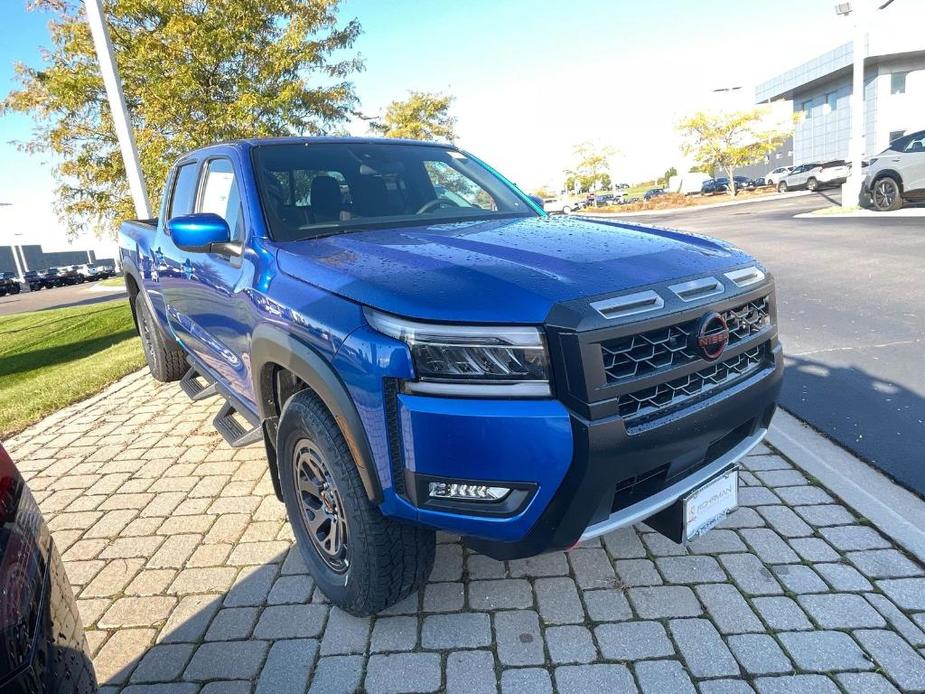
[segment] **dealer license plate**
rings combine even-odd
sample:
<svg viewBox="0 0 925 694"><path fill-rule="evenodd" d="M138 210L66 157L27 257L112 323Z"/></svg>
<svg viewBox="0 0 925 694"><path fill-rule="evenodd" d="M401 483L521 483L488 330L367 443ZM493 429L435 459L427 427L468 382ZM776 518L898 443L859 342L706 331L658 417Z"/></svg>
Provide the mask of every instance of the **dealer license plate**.
<svg viewBox="0 0 925 694"><path fill-rule="evenodd" d="M711 480L684 498L685 538L689 541L707 532L719 523L733 510L738 506L738 470L735 469Z"/></svg>

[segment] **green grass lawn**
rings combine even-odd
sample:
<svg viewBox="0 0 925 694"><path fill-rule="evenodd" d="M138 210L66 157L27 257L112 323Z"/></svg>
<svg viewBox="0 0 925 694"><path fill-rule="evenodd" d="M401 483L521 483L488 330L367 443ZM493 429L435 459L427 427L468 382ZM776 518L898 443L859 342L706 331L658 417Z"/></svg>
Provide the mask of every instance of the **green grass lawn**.
<svg viewBox="0 0 925 694"><path fill-rule="evenodd" d="M104 286L112 286L125 287L125 281L122 276L114 276L98 281L97 284Z"/></svg>
<svg viewBox="0 0 925 694"><path fill-rule="evenodd" d="M140 343L135 333L127 301L121 300L85 306L69 307L0 317L0 438L17 432L64 406L88 397L127 374L143 366L144 360Z"/></svg>

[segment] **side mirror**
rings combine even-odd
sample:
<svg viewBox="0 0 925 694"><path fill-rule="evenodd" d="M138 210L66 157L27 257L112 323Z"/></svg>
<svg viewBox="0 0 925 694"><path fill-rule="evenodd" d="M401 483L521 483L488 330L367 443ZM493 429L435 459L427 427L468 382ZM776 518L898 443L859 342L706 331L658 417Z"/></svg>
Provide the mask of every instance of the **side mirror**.
<svg viewBox="0 0 925 694"><path fill-rule="evenodd" d="M177 247L188 252L214 253L229 256L241 255L243 249L240 243L231 241L231 233L227 223L222 217L213 213L197 213L172 218L166 223L167 230Z"/></svg>

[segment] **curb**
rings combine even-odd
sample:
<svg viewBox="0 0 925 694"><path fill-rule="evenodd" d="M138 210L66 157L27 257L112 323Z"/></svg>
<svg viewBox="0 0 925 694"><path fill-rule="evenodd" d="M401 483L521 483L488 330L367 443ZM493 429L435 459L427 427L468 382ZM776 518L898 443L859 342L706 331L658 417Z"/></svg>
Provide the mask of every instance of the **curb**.
<svg viewBox="0 0 925 694"><path fill-rule="evenodd" d="M925 501L894 482L882 473L815 431L809 425L779 408L765 439L806 473L817 479L823 487L832 492L884 534L903 547L921 561L925 562Z"/></svg>
<svg viewBox="0 0 925 694"><path fill-rule="evenodd" d="M823 208L810 212L802 213L794 215L794 219L812 219L816 220L853 218L866 219L912 219L925 217L925 207L905 207L901 209L891 212L878 212L870 210L857 210L848 212L838 213L820 214L821 210L826 210L831 208Z"/></svg>
<svg viewBox="0 0 925 694"><path fill-rule="evenodd" d="M623 213L615 212L590 213L584 214L580 211L576 214L570 215L573 217L604 218L608 219L641 216L655 216L671 214L681 212L693 212L718 208L782 200L810 195L811 191L795 191L786 193L780 193L754 198L692 206L653 210L636 211Z"/></svg>

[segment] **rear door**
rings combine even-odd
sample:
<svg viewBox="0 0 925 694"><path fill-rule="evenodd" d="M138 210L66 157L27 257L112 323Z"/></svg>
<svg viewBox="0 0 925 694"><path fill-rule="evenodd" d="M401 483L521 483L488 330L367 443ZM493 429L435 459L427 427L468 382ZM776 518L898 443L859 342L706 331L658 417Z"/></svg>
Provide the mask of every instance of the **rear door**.
<svg viewBox="0 0 925 694"><path fill-rule="evenodd" d="M235 392L239 397L252 402L253 398L249 367L245 354L252 330L251 305L245 289L253 275L253 265L242 257L228 257L211 253L187 252L178 249L178 274L166 293L168 309L174 329L189 351ZM241 178L233 161L228 156L213 156L202 163L193 213L216 213L228 222L233 241L247 242L247 227L241 196Z"/></svg>

